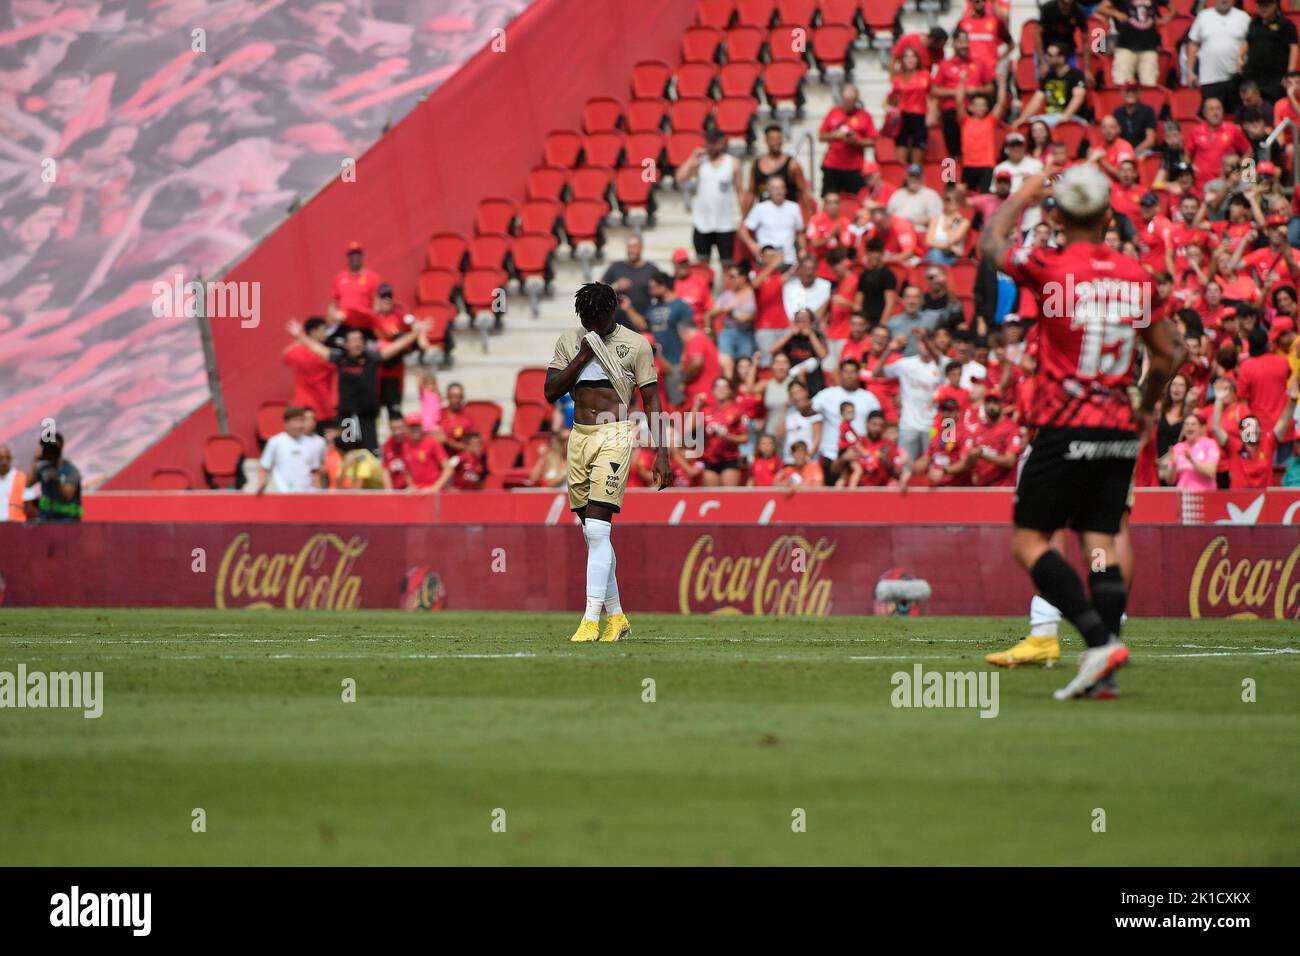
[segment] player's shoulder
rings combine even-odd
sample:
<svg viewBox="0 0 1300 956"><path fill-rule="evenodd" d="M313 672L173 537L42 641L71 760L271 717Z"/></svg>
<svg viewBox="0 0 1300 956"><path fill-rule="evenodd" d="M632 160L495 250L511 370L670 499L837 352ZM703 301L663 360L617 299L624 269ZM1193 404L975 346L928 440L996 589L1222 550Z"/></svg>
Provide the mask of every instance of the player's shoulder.
<svg viewBox="0 0 1300 956"><path fill-rule="evenodd" d="M623 325L619 324L609 338L612 343L626 345L634 352L650 351L650 343L643 334L634 331Z"/></svg>

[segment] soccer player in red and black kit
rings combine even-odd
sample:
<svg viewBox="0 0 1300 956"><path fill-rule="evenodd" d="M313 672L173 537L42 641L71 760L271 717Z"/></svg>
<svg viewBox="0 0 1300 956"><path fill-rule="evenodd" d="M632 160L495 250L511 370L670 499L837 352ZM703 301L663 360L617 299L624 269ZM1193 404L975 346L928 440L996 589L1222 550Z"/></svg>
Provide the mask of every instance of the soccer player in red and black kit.
<svg viewBox="0 0 1300 956"><path fill-rule="evenodd" d="M1031 175L993 217L981 242L982 254L1032 293L1040 312L1037 384L1026 422L1033 434L1019 474L1014 509L1013 557L1029 572L1039 593L1081 632L1087 645L1074 678L1053 696L1060 700L1081 697L1127 662L1130 653L1118 636L1128 597L1115 540L1126 508L1141 437L1150 429L1155 406L1174 367L1174 336L1166 319L1152 319L1156 303L1151 277L1139 263L1110 249L1102 241L1111 216L1109 178L1091 164L1069 168L1052 187L1054 205L1049 215L1066 237L1060 249L1022 247L1010 237L1023 210L1040 202L1047 187L1047 174ZM1104 569L1090 572L1088 590L1062 553L1051 545L1054 532L1064 527L1078 532L1085 554L1104 554ZM1140 337L1148 353L1147 372L1136 409L1128 391L1135 381L1136 344Z"/></svg>

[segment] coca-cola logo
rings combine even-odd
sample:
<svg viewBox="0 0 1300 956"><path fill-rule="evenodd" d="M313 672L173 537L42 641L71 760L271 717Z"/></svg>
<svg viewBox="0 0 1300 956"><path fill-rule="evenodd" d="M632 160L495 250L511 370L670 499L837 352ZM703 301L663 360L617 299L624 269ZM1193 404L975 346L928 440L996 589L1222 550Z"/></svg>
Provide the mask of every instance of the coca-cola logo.
<svg viewBox="0 0 1300 956"><path fill-rule="evenodd" d="M1219 534L1207 544L1197 560L1189 586L1189 613L1192 618L1222 616L1252 619L1264 618L1285 619L1300 618L1300 581L1296 580L1296 570L1300 557L1300 543L1286 556L1255 558L1232 558L1228 537Z"/></svg>
<svg viewBox="0 0 1300 956"><path fill-rule="evenodd" d="M367 540L357 535L347 539L331 533L312 534L297 551L273 552L254 550L250 533L237 534L226 549L218 569L215 586L216 608L354 609L360 606L361 577L350 572L357 559L367 548Z"/></svg>
<svg viewBox="0 0 1300 956"><path fill-rule="evenodd" d="M832 579L823 576L826 563L837 546L824 537L812 542L797 534L779 535L762 554L720 554L713 536L706 533L698 538L688 552L679 577L679 604L681 613L750 614L765 616L827 616L831 608Z"/></svg>

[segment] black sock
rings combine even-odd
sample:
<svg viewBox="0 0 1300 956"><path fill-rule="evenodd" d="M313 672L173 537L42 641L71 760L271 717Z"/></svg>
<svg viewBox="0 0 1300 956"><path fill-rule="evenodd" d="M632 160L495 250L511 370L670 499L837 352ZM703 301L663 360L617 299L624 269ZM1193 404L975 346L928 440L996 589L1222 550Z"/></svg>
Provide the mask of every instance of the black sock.
<svg viewBox="0 0 1300 956"><path fill-rule="evenodd" d="M1031 569L1031 576L1040 594L1061 611L1062 615L1081 633L1088 647L1102 646L1110 640L1111 633L1098 611L1089 600L1082 581L1077 573L1057 550L1051 549L1044 553Z"/></svg>
<svg viewBox="0 0 1300 956"><path fill-rule="evenodd" d="M1108 630L1117 637L1120 633L1122 617L1125 611L1127 600L1127 590L1120 569L1117 565L1107 567L1103 571L1090 573L1089 584L1093 606L1096 608Z"/></svg>

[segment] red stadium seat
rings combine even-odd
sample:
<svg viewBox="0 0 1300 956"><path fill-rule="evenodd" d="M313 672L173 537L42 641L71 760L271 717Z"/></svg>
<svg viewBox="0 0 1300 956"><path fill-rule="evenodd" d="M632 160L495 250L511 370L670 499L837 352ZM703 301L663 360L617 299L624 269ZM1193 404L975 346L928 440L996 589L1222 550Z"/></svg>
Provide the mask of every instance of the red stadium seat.
<svg viewBox="0 0 1300 956"><path fill-rule="evenodd" d="M855 26L859 19L862 7L861 0L820 0L818 5L822 24L839 24L851 26Z"/></svg>
<svg viewBox="0 0 1300 956"><path fill-rule="evenodd" d="M462 269L468 246L466 239L458 233L438 233L430 238L427 253L427 265L431 268L444 268L458 271Z"/></svg>
<svg viewBox="0 0 1300 956"><path fill-rule="evenodd" d="M702 98L683 98L676 101L672 106L670 116L672 130L676 133L689 132L698 132L704 129L715 107L714 100Z"/></svg>
<svg viewBox="0 0 1300 956"><path fill-rule="evenodd" d="M1117 107L1122 105L1124 93L1121 89L1111 87L1098 90L1094 93L1095 113L1099 121L1102 117L1113 115Z"/></svg>
<svg viewBox="0 0 1300 956"><path fill-rule="evenodd" d="M753 26L735 26L726 33L726 50L728 62L736 62L741 60L756 61L760 59L759 55L767 36L766 31Z"/></svg>
<svg viewBox="0 0 1300 956"><path fill-rule="evenodd" d="M551 273L551 257L559 242L555 235L525 234L516 239L512 255L512 260L516 274L522 279L536 276L547 280Z"/></svg>
<svg viewBox="0 0 1300 956"><path fill-rule="evenodd" d="M518 405L522 403L539 403L546 404L544 392L544 386L548 368L539 366L522 368L516 375L516 379L513 397L514 402Z"/></svg>
<svg viewBox="0 0 1300 956"><path fill-rule="evenodd" d="M486 452L486 463L489 473L499 473L512 469L519 458L523 445L521 441L513 435L494 437L488 444Z"/></svg>
<svg viewBox="0 0 1300 956"><path fill-rule="evenodd" d="M880 163L895 162L899 162L894 141L884 137L880 137L876 139L875 148L875 153L876 161Z"/></svg>
<svg viewBox="0 0 1300 956"><path fill-rule="evenodd" d="M743 138L748 143L752 138L751 124L758 108L757 100L752 97L737 97L720 100L716 113L716 127L727 138Z"/></svg>
<svg viewBox="0 0 1300 956"><path fill-rule="evenodd" d="M512 429L517 437L524 441L523 460L523 467L531 470L539 459L545 456L549 450L552 433L539 430L528 436L523 435L517 430ZM517 408L516 413L516 422L520 413ZM547 420L549 420L549 406L547 410Z"/></svg>
<svg viewBox="0 0 1300 956"><path fill-rule="evenodd" d="M566 168L573 168L577 163L577 159L581 151L582 139L581 134L572 130L557 130L548 134L544 142L544 165Z"/></svg>
<svg viewBox="0 0 1300 956"><path fill-rule="evenodd" d="M695 131L684 131L670 134L666 144L666 162L667 168L674 170L687 161L695 150L704 147L705 141L703 134Z"/></svg>
<svg viewBox="0 0 1300 956"><path fill-rule="evenodd" d="M752 96L756 94L758 81L762 71L762 64L750 61L741 61L724 65L719 76L719 85L723 97L731 97Z"/></svg>
<svg viewBox="0 0 1300 956"><path fill-rule="evenodd" d="M891 162L884 162L880 163L882 180L897 187L901 187L904 183L906 171L906 167L903 163L896 161Z"/></svg>
<svg viewBox="0 0 1300 956"><path fill-rule="evenodd" d="M1186 38L1194 21L1191 16L1177 16L1172 20L1159 27L1162 48L1169 51L1176 52Z"/></svg>
<svg viewBox="0 0 1300 956"><path fill-rule="evenodd" d="M695 63L685 63L676 71L675 78L677 103L698 99L712 100L719 70L715 64Z"/></svg>
<svg viewBox="0 0 1300 956"><path fill-rule="evenodd" d="M646 178L644 168L638 165L620 168L617 172L615 182L616 197L621 211L625 214L631 209L650 209L652 205L652 192L655 186L655 180Z"/></svg>
<svg viewBox="0 0 1300 956"><path fill-rule="evenodd" d="M890 33L894 32L897 20L904 0L871 0L864 3L862 7L863 19L869 33L873 34Z"/></svg>
<svg viewBox="0 0 1300 956"><path fill-rule="evenodd" d="M802 85L807 72L807 65L801 62L779 61L769 65L763 75L763 85L766 99L770 108L783 101L802 105Z"/></svg>
<svg viewBox="0 0 1300 956"><path fill-rule="evenodd" d="M526 202L520 211L520 235L553 235L556 225L562 214L562 203L553 199L537 199Z"/></svg>
<svg viewBox="0 0 1300 956"><path fill-rule="evenodd" d="M669 108L668 100L661 98L655 99L637 99L628 104L626 117L629 134L648 132L662 132Z"/></svg>
<svg viewBox="0 0 1300 956"><path fill-rule="evenodd" d="M604 200L588 199L575 199L566 206L563 222L564 232L572 247L581 241L591 241L600 245L603 232L603 220L608 211L608 205Z"/></svg>
<svg viewBox="0 0 1300 956"><path fill-rule="evenodd" d="M923 174L924 184L937 192L942 196L948 184L944 179L945 171L950 168L947 163L927 161L923 166Z"/></svg>
<svg viewBox="0 0 1300 956"><path fill-rule="evenodd" d="M619 100L607 97L598 97L587 100L583 110L583 129L587 134L610 132L617 130L622 119L623 105Z"/></svg>
<svg viewBox="0 0 1300 956"><path fill-rule="evenodd" d="M949 157L945 141L941 135L936 135L932 134L927 137L927 143L923 160L927 163L935 163L940 162L944 159Z"/></svg>
<svg viewBox="0 0 1300 956"><path fill-rule="evenodd" d="M845 65L851 57L850 51L853 42L856 38L856 32L854 28L836 24L831 24L819 28L814 31L812 42L814 57L820 67Z"/></svg>
<svg viewBox="0 0 1300 956"><path fill-rule="evenodd" d="M150 489L154 491L189 491L193 486L191 475L187 470L179 468L158 468L152 474L150 480Z"/></svg>
<svg viewBox="0 0 1300 956"><path fill-rule="evenodd" d="M696 21L699 25L723 29L730 25L736 11L736 0L699 0L697 6Z"/></svg>
<svg viewBox="0 0 1300 956"><path fill-rule="evenodd" d="M540 401L528 402L516 402L514 417L512 424L512 434L523 442L530 443L533 435L537 434L550 419L552 412L551 406L544 399ZM526 466L531 466L531 462L526 462Z"/></svg>
<svg viewBox="0 0 1300 956"><path fill-rule="evenodd" d="M511 233L516 213L515 203L507 198L492 197L480 200L476 216L476 234Z"/></svg>
<svg viewBox="0 0 1300 956"><path fill-rule="evenodd" d="M565 167L551 166L539 166L530 171L528 179L527 196L528 200L562 200L568 177L568 171Z"/></svg>
<svg viewBox="0 0 1300 956"><path fill-rule="evenodd" d="M607 202L607 195L614 178L613 168L607 166L587 166L574 171L570 183L573 200L591 200Z"/></svg>
<svg viewBox="0 0 1300 956"><path fill-rule="evenodd" d="M683 62L717 63L717 50L725 38L722 30L709 27L696 26L690 28L683 33L681 48Z"/></svg>
<svg viewBox="0 0 1300 956"><path fill-rule="evenodd" d="M1201 101L1201 93L1199 89L1176 88L1169 91L1171 118L1177 122L1190 121L1199 121L1199 113Z"/></svg>
<svg viewBox="0 0 1300 956"><path fill-rule="evenodd" d="M1032 56L1023 56L1016 61L1015 72L1015 84L1023 100L1032 96L1039 89L1039 76Z"/></svg>
<svg viewBox="0 0 1300 956"><path fill-rule="evenodd" d="M817 0L778 0L777 7L778 22L783 23L808 27L812 25L813 17L818 5Z"/></svg>
<svg viewBox="0 0 1300 956"><path fill-rule="evenodd" d="M672 77L672 69L666 62L656 60L640 62L633 67L632 85L633 99L653 99L665 97Z"/></svg>
<svg viewBox="0 0 1300 956"><path fill-rule="evenodd" d="M263 444L276 434L284 430L283 413L288 406L288 402L271 400L262 402L258 409L256 419L256 433L259 444Z"/></svg>
<svg viewBox="0 0 1300 956"><path fill-rule="evenodd" d="M948 268L948 278L950 291L958 297L973 294L977 272L977 264L969 260L959 260Z"/></svg>
<svg viewBox="0 0 1300 956"><path fill-rule="evenodd" d="M1139 159L1139 170L1140 182L1144 184L1149 185L1153 182L1162 164L1162 157L1159 155L1148 155Z"/></svg>
<svg viewBox="0 0 1300 956"><path fill-rule="evenodd" d="M583 166L604 166L615 167L620 164L624 150L625 138L623 134L618 132L592 133L583 137Z"/></svg>
<svg viewBox="0 0 1300 956"><path fill-rule="evenodd" d="M461 275L459 271L440 267L426 270L420 274L417 283L416 300L420 303L450 302L461 283Z"/></svg>
<svg viewBox="0 0 1300 956"><path fill-rule="evenodd" d="M661 132L644 132L630 135L627 140L625 155L625 166L645 167L645 160L651 160L656 168L663 153L665 138Z"/></svg>
<svg viewBox="0 0 1300 956"><path fill-rule="evenodd" d="M498 268L472 269L465 274L463 294L467 312L472 316L480 312L490 311L495 312L500 311L497 306L504 306L505 299L504 292L508 278L504 269Z"/></svg>
<svg viewBox="0 0 1300 956"><path fill-rule="evenodd" d="M772 23L776 10L777 4L776 0L739 0L737 7L737 15L738 21L741 25L761 27L767 27Z"/></svg>
<svg viewBox="0 0 1300 956"><path fill-rule="evenodd" d="M1039 22L1035 19L1029 19L1022 24L1019 43L1020 56L1028 56L1032 57L1036 49L1036 44L1039 32Z"/></svg>
<svg viewBox="0 0 1300 956"><path fill-rule="evenodd" d="M419 304L411 310L417 320L431 322L431 327L426 335L429 342L435 345L441 344L445 339L447 329L453 322L457 314L457 308L448 301Z"/></svg>
<svg viewBox="0 0 1300 956"><path fill-rule="evenodd" d="M203 458L203 471L210 488L230 488L234 487L242 458L246 457L246 450L243 442L237 435L222 434L208 436L205 442Z"/></svg>
<svg viewBox="0 0 1300 956"><path fill-rule="evenodd" d="M809 51L813 45L811 28L783 23L775 27L770 31L768 39L768 48L772 62L790 61L803 62L807 60Z"/></svg>
<svg viewBox="0 0 1300 956"><path fill-rule="evenodd" d="M1088 138L1091 128L1089 124L1074 122L1065 122L1057 124L1053 131L1054 141L1066 143L1067 153L1070 157L1077 157L1079 146Z"/></svg>
<svg viewBox="0 0 1300 956"><path fill-rule="evenodd" d="M1195 9L1199 0L1172 0L1171 6L1179 16L1183 16L1192 17Z"/></svg>
<svg viewBox="0 0 1300 956"><path fill-rule="evenodd" d="M470 244L470 269L502 269L512 248L512 238L505 234L487 234L476 236Z"/></svg>
<svg viewBox="0 0 1300 956"><path fill-rule="evenodd" d="M480 400L466 402L463 408L463 413L473 422L473 428L483 439L486 444L496 433L502 417L502 410L495 402Z"/></svg>

